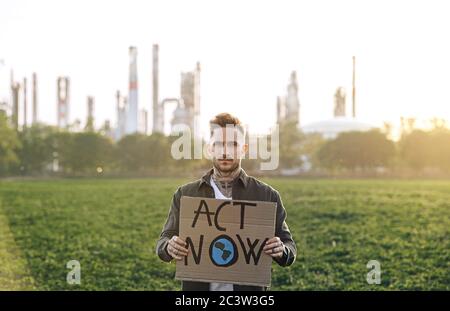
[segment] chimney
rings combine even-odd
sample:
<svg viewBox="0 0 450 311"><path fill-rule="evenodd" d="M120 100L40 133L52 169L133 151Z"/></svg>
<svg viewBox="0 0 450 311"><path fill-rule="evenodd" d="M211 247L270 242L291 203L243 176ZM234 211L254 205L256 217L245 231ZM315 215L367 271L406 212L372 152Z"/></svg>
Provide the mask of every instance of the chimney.
<svg viewBox="0 0 450 311"><path fill-rule="evenodd" d="M353 65L352 82L352 114L353 118L356 118L356 101L355 97L356 93L355 86L355 57L354 55L352 59L353 61Z"/></svg>
<svg viewBox="0 0 450 311"><path fill-rule="evenodd" d="M152 89L153 95L152 99L153 123L153 127L152 132L163 132L163 129L161 129L161 121L160 119L161 115L159 103L159 48L158 44L153 44L153 62L152 79L153 79L152 83L153 91Z"/></svg>
<svg viewBox="0 0 450 311"><path fill-rule="evenodd" d="M24 130L27 126L27 80L28 79L24 78L23 83L23 118L24 116L23 123L23 128Z"/></svg>
<svg viewBox="0 0 450 311"><path fill-rule="evenodd" d="M134 46L129 46L129 55L130 59L129 68L129 80L128 101L128 105L126 123L126 134L132 134L138 131L138 78L137 55L137 48Z"/></svg>
<svg viewBox="0 0 450 311"><path fill-rule="evenodd" d="M36 73L33 73L32 78L32 103L33 107L32 118L32 122L33 124L37 123L37 77Z"/></svg>
<svg viewBox="0 0 450 311"><path fill-rule="evenodd" d="M10 75L10 76L12 100L12 116L11 118L13 126L17 131L18 129L19 103L19 98L20 84L15 82L14 79L14 75L12 69Z"/></svg>

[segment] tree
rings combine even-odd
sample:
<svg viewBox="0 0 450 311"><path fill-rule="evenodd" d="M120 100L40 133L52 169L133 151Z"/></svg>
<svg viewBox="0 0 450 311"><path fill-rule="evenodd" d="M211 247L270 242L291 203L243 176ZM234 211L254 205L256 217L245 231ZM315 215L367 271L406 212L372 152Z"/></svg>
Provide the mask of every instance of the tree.
<svg viewBox="0 0 450 311"><path fill-rule="evenodd" d="M280 137L279 142L279 167L282 169L294 168L300 166L302 163L301 157L302 147L302 142L304 138L303 134L298 130L296 123L292 122L283 122L279 128Z"/></svg>
<svg viewBox="0 0 450 311"><path fill-rule="evenodd" d="M148 167L149 163L149 153L150 151L147 144L147 136L145 135L136 133L131 135L124 136L117 144L116 158L120 168L123 171L137 172L138 171L144 170ZM151 152L159 152L159 150L155 149Z"/></svg>
<svg viewBox="0 0 450 311"><path fill-rule="evenodd" d="M56 141L58 157L59 163L63 170L72 174L87 174L91 175L104 172L105 169L112 167L114 147L112 141L108 138L94 132L89 132L71 133L63 132L58 134Z"/></svg>
<svg viewBox="0 0 450 311"><path fill-rule="evenodd" d="M422 130L414 130L409 133L403 134L399 142L400 156L401 160L405 163L405 165L417 171L423 170L427 166L431 163L431 154L432 146L429 134Z"/></svg>
<svg viewBox="0 0 450 311"><path fill-rule="evenodd" d="M304 139L301 146L301 153L307 160L312 167L316 167L320 166L317 156L318 151L326 142L326 141L320 133L307 133L309 134L305 134Z"/></svg>
<svg viewBox="0 0 450 311"><path fill-rule="evenodd" d="M146 137L146 149L148 150L147 155L148 155L145 160L145 166L149 168L152 173L168 172L170 160L171 158L171 147L169 141L167 137L160 133L154 133L151 135ZM172 163L176 165L178 163Z"/></svg>
<svg viewBox="0 0 450 311"><path fill-rule="evenodd" d="M25 129L18 134L23 148L19 151L19 155L22 171L24 174L43 173L46 167L48 167L53 161L53 152L52 137L58 129L41 124L35 124L30 127Z"/></svg>
<svg viewBox="0 0 450 311"><path fill-rule="evenodd" d="M59 129L49 137L49 145L51 146L51 150L54 164L57 163L58 171L62 173L69 173L71 156L70 151L71 153L71 147L73 136L69 131Z"/></svg>
<svg viewBox="0 0 450 311"><path fill-rule="evenodd" d="M441 128L436 128L430 132L430 141L431 139L430 146L431 144L430 152L431 154L430 165L444 172L450 172L450 131L443 127Z"/></svg>
<svg viewBox="0 0 450 311"><path fill-rule="evenodd" d="M17 155L18 150L20 150L21 146L19 139L18 139L16 131L9 126L7 117L4 113L0 113L0 175L5 174L11 171L14 166L19 164L19 159Z"/></svg>
<svg viewBox="0 0 450 311"><path fill-rule="evenodd" d="M358 131L341 133L336 139L328 141L321 147L317 154L320 164L326 168L344 168L353 170L358 168L365 169L380 167L385 167L389 165L395 154L395 147L394 143L386 138L386 136L377 130L365 132Z"/></svg>
<svg viewBox="0 0 450 311"><path fill-rule="evenodd" d="M408 134L403 135L399 143L401 161L403 161L407 167L416 171L422 171L427 168L436 169L445 172L450 172L450 131L444 127L439 126L430 131L415 130Z"/></svg>

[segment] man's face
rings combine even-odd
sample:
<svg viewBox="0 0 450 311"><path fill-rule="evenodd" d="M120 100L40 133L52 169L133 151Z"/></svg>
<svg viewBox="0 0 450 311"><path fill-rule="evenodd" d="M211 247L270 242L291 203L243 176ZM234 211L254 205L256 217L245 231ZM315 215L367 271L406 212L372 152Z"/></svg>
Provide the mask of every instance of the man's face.
<svg viewBox="0 0 450 311"><path fill-rule="evenodd" d="M232 126L228 126L226 127L218 127L214 128L210 143L210 150L214 167L224 173L233 171L239 166L242 158L247 150L248 146L245 142L245 139L242 133L236 128Z"/></svg>

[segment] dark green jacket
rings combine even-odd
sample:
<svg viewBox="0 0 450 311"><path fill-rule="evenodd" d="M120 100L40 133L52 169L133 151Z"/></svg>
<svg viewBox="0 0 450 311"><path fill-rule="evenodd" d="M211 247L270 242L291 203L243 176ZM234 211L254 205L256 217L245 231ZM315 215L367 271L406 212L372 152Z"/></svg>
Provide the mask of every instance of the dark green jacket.
<svg viewBox="0 0 450 311"><path fill-rule="evenodd" d="M295 261L296 255L296 246L293 240L286 221L286 211L284 207L279 193L270 186L246 174L242 168L238 181L233 184L232 194L233 200L246 200L276 202L277 203L275 235L279 237L285 245L285 251L282 258L274 260L281 266L289 266ZM182 196L215 198L214 191L210 183L210 178L213 170L211 169L200 179L182 186L174 193L169 214L156 246L156 251L161 260L168 262L173 259L167 252L167 245L172 236L179 235L179 219L180 199ZM209 283L202 282L182 281L182 290L209 290ZM253 286L234 285L234 290L266 290L263 287Z"/></svg>

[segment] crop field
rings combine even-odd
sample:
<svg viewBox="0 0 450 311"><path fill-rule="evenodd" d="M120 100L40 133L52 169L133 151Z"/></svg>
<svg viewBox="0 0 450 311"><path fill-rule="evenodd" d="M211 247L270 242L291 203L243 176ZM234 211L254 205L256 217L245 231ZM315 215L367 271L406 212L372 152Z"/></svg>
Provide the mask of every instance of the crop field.
<svg viewBox="0 0 450 311"><path fill-rule="evenodd" d="M172 195L178 186L188 181L184 179L77 179L17 181L0 181L0 290L179 290L181 284L174 279L175 264L161 262L155 253L155 245L168 212ZM290 267L282 268L273 263L272 290L450 290L450 181L401 180L306 180L282 178L263 179L280 191L288 216L287 221L298 247L297 261ZM69 270L65 265L71 260L79 260L81 267L81 285L69 285L65 279ZM371 260L377 260L381 267L381 284L367 284L366 277L370 269L366 265Z"/></svg>

